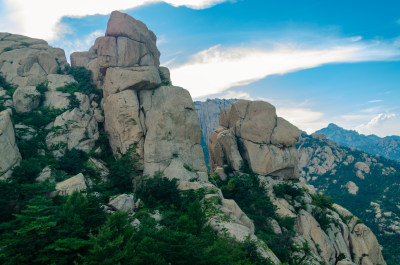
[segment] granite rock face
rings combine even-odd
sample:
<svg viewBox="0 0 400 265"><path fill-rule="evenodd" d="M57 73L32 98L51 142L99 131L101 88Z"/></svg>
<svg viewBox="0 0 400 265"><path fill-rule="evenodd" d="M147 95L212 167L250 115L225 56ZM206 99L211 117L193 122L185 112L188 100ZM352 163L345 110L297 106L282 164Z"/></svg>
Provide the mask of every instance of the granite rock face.
<svg viewBox="0 0 400 265"><path fill-rule="evenodd" d="M20 87L35 86L45 81L48 75L55 74L60 70L64 70L68 65L64 51L58 48L54 48L48 45L46 41L8 33L0 33L0 70L7 82L15 84Z"/></svg>
<svg viewBox="0 0 400 265"><path fill-rule="evenodd" d="M17 113L26 113L30 112L34 109L39 106L40 100L40 93L35 89L37 88L33 86L30 86L26 87L21 87L17 89L16 90L13 95L13 104Z"/></svg>
<svg viewBox="0 0 400 265"><path fill-rule="evenodd" d="M11 176L13 167L19 164L21 157L20 153L15 140L15 135L10 113L7 109L4 111L0 112L0 179L6 179Z"/></svg>
<svg viewBox="0 0 400 265"><path fill-rule="evenodd" d="M109 19L105 36L97 38L94 44L88 52L76 52L71 54L71 66L82 66L92 71L92 76L99 89L103 86L108 68L120 67L125 68L141 66L152 66L158 70L160 53L156 46L156 37L154 33L148 29L146 25L142 22L133 18L127 14L116 11L112 11ZM125 75L125 79L134 79L134 75ZM141 81L147 81L144 79ZM129 69L124 70L129 71Z"/></svg>
<svg viewBox="0 0 400 265"><path fill-rule="evenodd" d="M211 133L209 139L209 155L211 170L213 171L218 167L223 167L228 164L238 171L243 165L243 160L247 161L248 165L252 171L258 174L280 176L289 179L294 178L298 178L298 154L295 146L299 137L299 129L285 120L276 116L275 107L266 102L256 101L239 100L234 103L230 109L222 110L220 117L220 126L226 126Z"/></svg>
<svg viewBox="0 0 400 265"><path fill-rule="evenodd" d="M152 176L159 172L170 178L178 176L184 179L190 178L207 179L207 172L200 144L201 139L200 128L191 96L184 88L170 86L160 86L163 80L169 81L169 71L166 67L159 68L159 58L160 54L156 46L156 36L141 22L125 14L114 10L109 19L105 36L98 38L93 46L87 53L72 53L71 58L72 66L83 66L91 70L98 87L103 90L104 127L108 134L111 147L116 155L124 154L135 145L138 153L142 171L146 175Z"/></svg>
<svg viewBox="0 0 400 265"><path fill-rule="evenodd" d="M94 117L78 108L74 108L73 110L68 110L57 117L53 125L52 124L53 131L48 134L46 138L46 142L48 149L53 151L56 156L61 156L67 148L70 150L74 148L87 152L91 151L95 143L99 136L98 125Z"/></svg>

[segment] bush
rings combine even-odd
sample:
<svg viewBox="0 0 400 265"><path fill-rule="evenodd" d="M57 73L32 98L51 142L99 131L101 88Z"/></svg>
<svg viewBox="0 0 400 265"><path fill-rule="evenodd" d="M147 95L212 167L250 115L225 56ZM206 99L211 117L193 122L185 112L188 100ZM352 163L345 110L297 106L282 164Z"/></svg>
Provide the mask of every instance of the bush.
<svg viewBox="0 0 400 265"><path fill-rule="evenodd" d="M133 186L133 182L138 175L138 165L139 161L138 159L138 155L136 151L137 146L133 146L124 154L120 158L110 162L109 169L110 169L110 173L108 177L111 182L121 193L128 192L132 192L134 187Z"/></svg>
<svg viewBox="0 0 400 265"><path fill-rule="evenodd" d="M16 182L21 183L31 183L35 181L42 169L40 163L37 158L29 158L21 161L19 166L16 166L13 170L12 177Z"/></svg>
<svg viewBox="0 0 400 265"><path fill-rule="evenodd" d="M329 209L333 209L333 205L334 201L332 197L328 196L325 196L321 194L315 194L313 195L312 196L312 200L313 198L312 204L323 209L327 208Z"/></svg>
<svg viewBox="0 0 400 265"><path fill-rule="evenodd" d="M97 94L99 95L100 93L95 87L92 82L91 73L91 71L83 67L71 67L67 72L67 74L72 75L77 82L77 91L73 91L76 92L81 92L84 94L88 95L92 93Z"/></svg>
<svg viewBox="0 0 400 265"><path fill-rule="evenodd" d="M45 99L45 92L49 91L48 90L48 81L46 81L36 86L36 90L40 93L40 101L42 104Z"/></svg>
<svg viewBox="0 0 400 265"><path fill-rule="evenodd" d="M72 175L75 175L82 172L84 168L84 163L88 160L88 156L85 152L81 150L75 149L70 150L66 149L64 156L60 157L59 168L61 170L63 170Z"/></svg>
<svg viewBox="0 0 400 265"><path fill-rule="evenodd" d="M299 196L303 196L303 191L300 189L291 184L286 183L282 183L284 184L281 184L274 186L273 191L274 189L274 194L279 198L284 198L286 194L287 195L292 196L290 197L295 198Z"/></svg>
<svg viewBox="0 0 400 265"><path fill-rule="evenodd" d="M165 77L165 76L161 70L159 70L160 80L161 78L161 84L159 85L164 86L171 86L172 84L170 80Z"/></svg>

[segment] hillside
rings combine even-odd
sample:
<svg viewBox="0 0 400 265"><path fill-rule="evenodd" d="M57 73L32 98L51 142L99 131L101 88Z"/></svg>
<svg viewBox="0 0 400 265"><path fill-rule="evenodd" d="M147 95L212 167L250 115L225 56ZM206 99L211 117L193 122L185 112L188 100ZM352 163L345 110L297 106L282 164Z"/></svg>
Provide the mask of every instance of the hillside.
<svg viewBox="0 0 400 265"><path fill-rule="evenodd" d="M317 190L334 198L339 203L357 215L373 230L383 247L383 252L389 264L396 264L396 260L400 260L400 199L398 195L400 191L400 164L384 158L341 146L319 134L307 135L303 133L298 145L300 174L306 179L308 183L315 186Z"/></svg>
<svg viewBox="0 0 400 265"><path fill-rule="evenodd" d="M399 212L398 185L400 180L399 173L399 165L393 161L341 146L332 141L328 140L322 135L316 134L312 137L302 133L298 145L300 175L306 179L307 183L314 185L317 190L331 196L339 203L361 218L377 235L379 241L384 247L383 252L388 264L396 264L400 251L394 243L400 241ZM201 127L205 123L202 116L198 114ZM219 116L216 111L208 116ZM208 100L206 104L211 104L212 100ZM363 170L356 169L355 164ZM202 106L199 101L196 106Z"/></svg>
<svg viewBox="0 0 400 265"><path fill-rule="evenodd" d="M360 150L370 154L377 155L400 162L400 136L389 136L382 138L375 135L364 135L352 130L347 130L340 127L332 123L325 128L321 129L316 132L317 133L325 134L327 138L339 144L340 145Z"/></svg>
<svg viewBox="0 0 400 265"><path fill-rule="evenodd" d="M236 101L231 108L224 108L219 122L220 128L211 133L209 140L211 175L207 169L201 146L201 131L194 104L188 90L172 85L168 68L160 66L156 35L143 23L121 12L113 11L110 16L104 36L98 37L89 51L72 53L70 66L62 50L51 47L44 41L7 33L0 33L0 167L0 264L234 264L251 265L261 264L320 265L386 264L374 232L348 210L334 203L332 198L316 193L314 187L305 184L299 176L297 145L300 133L296 127L277 115L274 105L260 101Z"/></svg>

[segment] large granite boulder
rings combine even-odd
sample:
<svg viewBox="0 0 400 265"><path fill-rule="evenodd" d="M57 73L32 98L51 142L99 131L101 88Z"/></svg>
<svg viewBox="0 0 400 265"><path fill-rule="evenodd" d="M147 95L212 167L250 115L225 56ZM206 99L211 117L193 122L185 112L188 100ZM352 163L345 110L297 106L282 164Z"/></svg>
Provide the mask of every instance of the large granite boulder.
<svg viewBox="0 0 400 265"><path fill-rule="evenodd" d="M220 117L220 124L223 128L218 129L210 134L209 141L210 166L212 171L215 171L217 167L231 166L233 170L238 171L247 163L253 172L262 175L271 175L286 178L298 178L298 154L295 145L299 138L299 129L282 118L276 116L275 107L266 102L258 101L239 100L232 104L231 108L221 110Z"/></svg>
<svg viewBox="0 0 400 265"><path fill-rule="evenodd" d="M161 84L161 81L157 67L151 66L143 66L141 67L135 67L121 68L117 67L108 69L105 77L105 81L103 89L103 93L105 98L112 94L118 93L127 89L136 90L149 89L153 89L157 87Z"/></svg>
<svg viewBox="0 0 400 265"><path fill-rule="evenodd" d="M108 204L109 207L116 211L123 211L128 213L132 213L134 211L135 207L135 205L134 196L130 194L122 194L112 199L111 199Z"/></svg>
<svg viewBox="0 0 400 265"><path fill-rule="evenodd" d="M7 110L0 112L0 179L5 179L11 176L13 167L19 164L21 157L20 153L15 141L15 137L13 125L11 119L10 112Z"/></svg>
<svg viewBox="0 0 400 265"><path fill-rule="evenodd" d="M105 36L97 38L94 44L88 52L76 52L71 54L71 66L82 66L92 71L92 76L97 87L101 89L108 69L115 67L123 67L152 66L158 69L159 65L159 60L160 54L156 46L156 36L149 30L145 24L140 21L135 19L128 15L114 10L110 15ZM150 72L150 83L150 87L153 81L160 83L159 79L154 80L154 73ZM135 78L131 75L127 80ZM115 72L110 75L115 77ZM138 81L147 81L145 79Z"/></svg>
<svg viewBox="0 0 400 265"><path fill-rule="evenodd" d="M48 74L55 74L60 70L64 70L68 65L64 52L62 49L50 47L46 41L7 33L0 33L0 72L2 72L7 82L16 84L20 87L35 86L45 81Z"/></svg>
<svg viewBox="0 0 400 265"><path fill-rule="evenodd" d="M144 115L140 108L138 97L136 92L132 90L124 90L122 92L108 96L104 101L105 129L109 135L109 142L114 153L120 152L124 155L129 148L136 144L138 146L137 150L139 154L143 154L144 134L145 134Z"/></svg>
<svg viewBox="0 0 400 265"><path fill-rule="evenodd" d="M186 167L194 171L207 172L202 151L200 144L201 138L200 127L191 97L188 91L180 87L168 86L163 86L152 91L146 90L140 91L139 98L144 112L146 130L144 146L144 174L154 175L158 171L163 171L171 164L172 160L177 159L181 160Z"/></svg>
<svg viewBox="0 0 400 265"><path fill-rule="evenodd" d="M45 106L54 108L59 109L64 109L68 108L70 102L69 98L70 94L68 93L64 93L60 91L57 91L57 88L63 87L67 84L76 82L74 78L70 75L51 74L47 76L48 86L48 91L45 92L45 98L43 104Z"/></svg>
<svg viewBox="0 0 400 265"><path fill-rule="evenodd" d="M75 176L67 179L63 181L56 184L55 190L51 194L53 197L57 195L64 196L68 196L72 194L75 191L81 192L86 191L87 187L85 180L85 179L82 173L80 173Z"/></svg>
<svg viewBox="0 0 400 265"><path fill-rule="evenodd" d="M17 89L16 90L13 95L13 102L15 109L16 113L26 113L31 112L31 111L39 106L41 97L40 93L37 91L35 86L30 86L26 87L21 87Z"/></svg>
<svg viewBox="0 0 400 265"><path fill-rule="evenodd" d="M98 125L94 117L78 108L74 108L73 110L68 110L57 117L52 127L53 130L47 135L46 140L47 147L51 150L58 156L62 155L66 148L70 150L74 148L87 152L91 151L95 144L95 142L99 136Z"/></svg>

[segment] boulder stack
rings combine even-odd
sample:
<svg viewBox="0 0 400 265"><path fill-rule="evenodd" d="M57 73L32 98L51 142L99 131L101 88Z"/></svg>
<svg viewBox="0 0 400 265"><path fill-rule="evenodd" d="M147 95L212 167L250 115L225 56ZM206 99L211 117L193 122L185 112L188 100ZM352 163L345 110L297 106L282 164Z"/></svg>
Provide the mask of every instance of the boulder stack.
<svg viewBox="0 0 400 265"><path fill-rule="evenodd" d="M211 170L215 171L219 168L227 166L231 166L233 170L238 171L248 166L254 172L261 175L269 175L282 177L286 179L298 178L298 154L295 146L299 138L299 130L283 118L277 117L275 107L266 102L258 101L239 100L233 104L231 108L221 110L220 117L220 124L222 127L211 133L209 137L209 149Z"/></svg>
<svg viewBox="0 0 400 265"><path fill-rule="evenodd" d="M125 14L114 10L109 19L105 36L98 38L92 48L87 52L72 53L71 58L72 66L83 66L91 70L97 85L103 92L104 99L103 106L105 118L105 129L108 133L111 147L115 155L124 154L132 147L136 145L144 175L154 176L158 171L171 178L194 179L207 180L207 172L200 144L201 138L200 127L196 114L194 104L188 91L182 88L173 86L160 86L162 82L161 78L169 78L169 72L167 68L159 66L159 58L160 54L156 46L156 36L141 22Z"/></svg>
<svg viewBox="0 0 400 265"><path fill-rule="evenodd" d="M7 82L15 84L20 88L38 85L46 80L47 75L54 74L65 69L68 65L64 51L59 48L54 48L48 45L46 41L8 33L0 33L0 72L5 78Z"/></svg>

